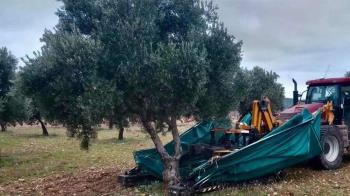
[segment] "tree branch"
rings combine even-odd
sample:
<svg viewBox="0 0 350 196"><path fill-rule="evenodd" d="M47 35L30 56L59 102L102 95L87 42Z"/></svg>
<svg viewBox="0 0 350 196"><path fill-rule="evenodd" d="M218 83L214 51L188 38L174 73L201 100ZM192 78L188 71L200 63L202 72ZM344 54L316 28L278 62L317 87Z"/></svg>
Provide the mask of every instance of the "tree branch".
<svg viewBox="0 0 350 196"><path fill-rule="evenodd" d="M179 133L176 122L176 117L172 116L170 119L169 126L170 129L171 127L171 132L173 137L175 153L174 156L175 159L178 160L180 159L182 153L181 142L180 138Z"/></svg>
<svg viewBox="0 0 350 196"><path fill-rule="evenodd" d="M152 125L150 121L146 120L147 119L143 117L141 120L144 127L151 137L152 140L158 152L163 160L164 161L166 162L171 159L171 157L166 150L155 129Z"/></svg>

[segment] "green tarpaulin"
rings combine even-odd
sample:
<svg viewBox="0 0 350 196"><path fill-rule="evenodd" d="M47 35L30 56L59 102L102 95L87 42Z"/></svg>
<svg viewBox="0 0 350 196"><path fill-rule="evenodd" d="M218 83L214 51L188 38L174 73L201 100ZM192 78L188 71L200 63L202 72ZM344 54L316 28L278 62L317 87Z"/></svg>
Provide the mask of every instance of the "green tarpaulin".
<svg viewBox="0 0 350 196"><path fill-rule="evenodd" d="M189 145L198 143L205 144L210 144L210 130L214 127L215 122L202 122L193 127L181 135L181 140L184 154L180 162L180 171L183 178L190 178L195 180L195 184L200 185L211 182L234 182L251 179L266 175L280 170L304 161L314 157L321 153L320 136L320 128L321 120L320 111L313 115L305 109L302 113L296 115L281 126L274 129L268 134L258 141L217 159L209 159L205 156L187 156L189 151ZM162 176L163 166L159 156L155 149L148 149L134 152L134 157L137 165L143 171L161 179ZM165 147L171 155L173 151L173 142L169 142Z"/></svg>

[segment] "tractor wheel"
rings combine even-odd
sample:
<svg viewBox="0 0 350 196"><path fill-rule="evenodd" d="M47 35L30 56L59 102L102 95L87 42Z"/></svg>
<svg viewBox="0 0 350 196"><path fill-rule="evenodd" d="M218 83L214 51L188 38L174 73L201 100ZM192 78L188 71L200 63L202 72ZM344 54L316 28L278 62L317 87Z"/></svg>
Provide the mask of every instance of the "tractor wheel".
<svg viewBox="0 0 350 196"><path fill-rule="evenodd" d="M330 170L339 168L342 162L342 158L344 151L342 136L339 129L335 127L328 126L326 127L321 127L321 145L323 149L323 150L322 154L318 157L318 161L320 166L325 169Z"/></svg>

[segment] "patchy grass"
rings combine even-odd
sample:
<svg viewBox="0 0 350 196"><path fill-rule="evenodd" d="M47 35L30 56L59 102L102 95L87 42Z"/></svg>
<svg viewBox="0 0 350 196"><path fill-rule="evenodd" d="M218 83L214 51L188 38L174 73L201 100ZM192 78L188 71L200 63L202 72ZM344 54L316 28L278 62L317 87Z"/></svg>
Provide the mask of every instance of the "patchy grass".
<svg viewBox="0 0 350 196"><path fill-rule="evenodd" d="M7 147L15 146L21 143L21 140L17 138L14 137L6 132L5 133L1 133L0 140L0 149L3 149ZM0 152L1 154L1 150Z"/></svg>
<svg viewBox="0 0 350 196"><path fill-rule="evenodd" d="M122 169L126 169L132 166L133 162L132 153L135 149L151 146L150 142L145 141L145 135L132 131L127 131L125 141L117 141L116 136L116 130L103 130L99 131L98 138L92 142L92 146L88 152L79 149L79 140L72 138L67 138L65 134L65 130L60 128L51 128L49 137L40 136L40 128L11 128L8 132L0 134L0 147L1 151L0 168L0 183L5 183L19 179L27 179L46 176L64 172L70 172L78 170L82 170L91 167L103 167L117 165Z"/></svg>
<svg viewBox="0 0 350 196"><path fill-rule="evenodd" d="M118 141L116 130L101 129L98 134L98 138L92 142L92 146L88 152L79 149L79 140L66 137L65 130L61 128L49 128L50 137L42 137L40 128L34 127L10 128L8 132L0 134L0 195L74 195L98 195L102 194L121 195L162 195L162 183L156 182L151 184L134 187L123 187L116 183L116 177L124 171L134 166L132 154L134 150L152 147L152 142L138 127L134 126L125 131L125 141ZM329 195L350 195L350 157L346 155L341 169L329 171L312 169L307 166L300 166L284 170L284 177L279 180L270 177L266 182L258 181L233 186L223 190L205 194L206 195ZM161 137L165 141L170 141L170 135ZM183 131L189 126L180 126Z"/></svg>

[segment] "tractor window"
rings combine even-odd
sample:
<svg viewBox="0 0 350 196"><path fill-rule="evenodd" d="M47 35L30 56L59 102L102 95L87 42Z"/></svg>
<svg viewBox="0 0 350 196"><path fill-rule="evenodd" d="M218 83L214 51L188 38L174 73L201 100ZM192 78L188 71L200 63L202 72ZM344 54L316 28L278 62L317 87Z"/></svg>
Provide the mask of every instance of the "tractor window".
<svg viewBox="0 0 350 196"><path fill-rule="evenodd" d="M350 106L350 86L343 86L342 88L341 86L341 91L342 99L344 102L344 104Z"/></svg>
<svg viewBox="0 0 350 196"><path fill-rule="evenodd" d="M348 128L350 132L350 86L344 86L342 87L341 88L341 93L342 97L343 109L344 121L347 126L348 124Z"/></svg>
<svg viewBox="0 0 350 196"><path fill-rule="evenodd" d="M334 104L337 104L338 96L338 86L336 85L332 85L330 86L312 86L309 88L308 97L308 103L318 102L322 102L322 103L328 100L332 100Z"/></svg>

